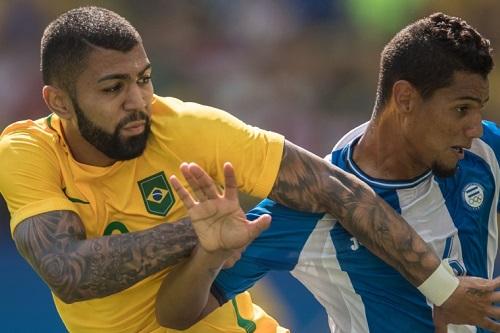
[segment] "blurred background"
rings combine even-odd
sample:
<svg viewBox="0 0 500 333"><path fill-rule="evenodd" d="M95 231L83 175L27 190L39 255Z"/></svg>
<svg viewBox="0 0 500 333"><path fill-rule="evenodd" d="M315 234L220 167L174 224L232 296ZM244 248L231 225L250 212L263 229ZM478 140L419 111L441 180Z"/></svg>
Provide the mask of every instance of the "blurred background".
<svg viewBox="0 0 500 333"><path fill-rule="evenodd" d="M490 40L494 48L500 48L500 2L496 0L270 0L150 0L144 1L0 0L0 131L10 123L22 119L44 117L48 112L41 99L41 76L39 70L39 44L44 27L59 14L74 7L91 4L106 7L126 17L140 32L153 67L153 80L157 94L210 105L224 109L250 124L282 133L290 140L322 156L327 154L337 140L351 128L369 119L373 105L378 72L379 55L383 47L395 33L412 21L436 11L440 11L464 18ZM17 253L10 236L8 211L0 198L0 323L2 332L65 332L53 306L49 291ZM254 288L254 299L294 332L328 332L326 316L322 309L308 293L286 273L273 273ZM490 77L491 97L485 113L487 119L500 121L500 70L496 68Z"/></svg>

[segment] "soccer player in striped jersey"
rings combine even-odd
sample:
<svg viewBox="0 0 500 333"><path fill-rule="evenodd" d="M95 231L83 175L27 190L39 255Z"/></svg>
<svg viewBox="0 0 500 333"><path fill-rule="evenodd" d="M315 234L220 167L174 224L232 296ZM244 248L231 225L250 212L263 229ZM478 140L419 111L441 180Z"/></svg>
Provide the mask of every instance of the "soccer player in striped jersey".
<svg viewBox="0 0 500 333"><path fill-rule="evenodd" d="M500 168L500 129L494 123L483 120L483 108L489 97L488 75L493 67L490 43L462 19L437 13L413 23L398 33L385 47L382 56L376 103L371 120L349 132L334 148L326 160L363 180L408 222L437 253L457 276L474 276L491 279L498 245L497 214L499 210ZM207 278L212 285L210 296L208 289L193 291L194 285L184 287L191 289L191 295L207 297L199 303L192 299L190 304L201 304L201 312L191 308L193 315L185 322L195 321L218 305L250 287L270 270L288 270L310 290L327 311L332 333L426 332L445 331L447 319L452 314L432 305L421 292L396 271L373 254L332 215L299 212L267 199L247 214L250 220L268 214L272 216L272 223L244 252L234 267L221 271L214 281L215 275L228 252L228 246L221 245L219 250L212 247L205 249L205 260L186 264L167 278L157 303L158 315L175 316L175 313L162 313L163 306L169 309L169 298L162 298L162 293L183 294L183 270L199 277L208 270ZM492 306L480 326L497 332L499 325L490 318L498 318L499 311ZM464 325L448 325L449 332L487 332L482 328ZM433 309L440 320L433 324ZM489 298L486 302L493 303L497 299ZM468 323L465 316L462 321L456 324Z"/></svg>

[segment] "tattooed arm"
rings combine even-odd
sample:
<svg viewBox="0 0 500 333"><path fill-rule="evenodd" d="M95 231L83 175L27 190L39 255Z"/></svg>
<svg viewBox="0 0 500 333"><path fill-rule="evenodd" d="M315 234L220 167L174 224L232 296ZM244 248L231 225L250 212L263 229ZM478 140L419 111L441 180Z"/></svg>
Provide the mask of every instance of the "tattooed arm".
<svg viewBox="0 0 500 333"><path fill-rule="evenodd" d="M436 255L405 221L364 183L320 158L286 141L279 172L270 196L274 200L293 209L315 212L327 212L339 219L348 230L376 254L398 269L413 283L417 285L424 281L440 264L440 260ZM209 207L222 199L215 194L213 181L204 171L194 164L181 166L181 171L192 189L197 195L197 202L193 203L187 195L181 195L185 191L179 183L171 179L172 184L184 203L193 221L194 228L200 239L200 244L189 260L176 267L164 280L157 296L156 311L157 321L163 326L182 330L190 327L218 307L218 303L210 288L228 255L228 250L235 250L242 246L241 242L233 247L226 245L237 237L237 232L228 237L229 232L223 233L218 230L212 231L211 237L205 237L208 231L197 227L196 221L213 219L212 223L205 223L213 229L225 227L229 229L230 220L237 219L229 214L223 214L221 209ZM203 239L217 239L219 246L210 245ZM242 243L247 244L254 237L244 237ZM226 192L232 188L226 184Z"/></svg>
<svg viewBox="0 0 500 333"><path fill-rule="evenodd" d="M407 223L402 217L398 214L382 199L375 194L368 186L358 179L290 142L286 142L279 173L270 197L279 203L295 209L313 212L327 212L339 219L343 226L372 252L397 270L414 285L418 286L428 278L440 264L440 260L435 253ZM500 293L494 290L500 287L500 278L488 280L471 277L461 277L458 287L439 309L445 314L436 323L436 327L447 327L444 323L465 324L478 326L496 332L500 332L500 325L489 318L500 319L500 308L492 304L500 300Z"/></svg>
<svg viewBox="0 0 500 333"><path fill-rule="evenodd" d="M197 241L189 219L183 219L175 223L165 223L144 231L86 239L85 229L78 215L71 211L52 211L28 218L18 225L14 233L14 240L18 249L21 254L61 300L67 303L103 297L122 291L148 276L177 263L189 256Z"/></svg>
<svg viewBox="0 0 500 333"><path fill-rule="evenodd" d="M425 280L441 262L427 245L404 220L365 184L319 158L287 142L279 174L271 196L280 203L301 209L317 212L329 212L341 220L346 228L383 259L397 268L416 285ZM179 183L172 180L172 184L187 208L200 239L199 249L192 254L191 259L176 267L164 280L157 296L156 310L157 320L161 325L178 329L186 329L217 308L218 302L210 292L210 287L228 255L228 250L236 250L253 239L244 233L233 231L240 221L240 230L246 228L246 220L238 217L237 208L233 209L233 215L225 212L216 204L225 205L217 194L210 176L195 164L182 165L181 171L197 196L197 203L190 199ZM448 323L477 325L500 333L500 325L493 322L489 317L499 318L500 312L491 304L500 298L500 293L495 293L495 288L500 286L500 278L492 281L468 277L460 279L459 286L441 309L440 327ZM199 228L196 224L200 222L210 227ZM237 238L242 242L230 246ZM232 188L226 184L226 192Z"/></svg>
<svg viewBox="0 0 500 333"><path fill-rule="evenodd" d="M397 213L367 185L354 176L349 174L311 153L287 141L285 145L283 156L279 172L270 196L273 200L293 209L312 212L326 212L339 219L343 226L372 252L395 268L408 280L415 285L421 284L440 265L440 260L435 253L407 223L401 216Z"/></svg>

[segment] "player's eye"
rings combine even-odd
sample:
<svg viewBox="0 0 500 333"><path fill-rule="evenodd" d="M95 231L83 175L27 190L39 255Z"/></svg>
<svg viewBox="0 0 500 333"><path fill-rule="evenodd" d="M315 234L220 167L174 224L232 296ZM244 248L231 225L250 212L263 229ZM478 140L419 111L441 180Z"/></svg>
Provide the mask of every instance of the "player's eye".
<svg viewBox="0 0 500 333"><path fill-rule="evenodd" d="M151 75L146 75L142 77L138 80L139 85L140 84L148 84L151 80Z"/></svg>
<svg viewBox="0 0 500 333"><path fill-rule="evenodd" d="M122 83L117 83L112 86L107 88L104 88L103 91L107 93L112 93L120 91L122 89L123 85Z"/></svg>
<svg viewBox="0 0 500 333"><path fill-rule="evenodd" d="M466 114L469 109L469 107L464 105L463 106L459 106L455 108L456 111L461 114Z"/></svg>

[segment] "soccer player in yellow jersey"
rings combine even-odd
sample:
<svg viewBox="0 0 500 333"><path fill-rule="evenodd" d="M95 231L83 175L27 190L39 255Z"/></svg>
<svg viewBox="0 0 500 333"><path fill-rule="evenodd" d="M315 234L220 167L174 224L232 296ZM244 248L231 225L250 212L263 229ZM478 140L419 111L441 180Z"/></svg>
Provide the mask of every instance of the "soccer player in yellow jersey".
<svg viewBox="0 0 500 333"><path fill-rule="evenodd" d="M300 210L329 213L339 218L347 229L369 249L396 268L414 285L454 283L454 277L440 273L440 259L404 221L362 182L287 141L280 135L251 127L222 111L202 105L154 95L151 80L152 70L139 34L125 19L113 12L98 7L84 7L65 12L50 24L43 34L41 48L41 67L44 83L43 98L51 114L44 119L20 121L5 128L0 140L0 191L6 200L11 216L11 231L18 250L51 289L58 312L70 332L174 332L160 326L155 317L155 295L169 268L189 256L197 241L183 205L171 188L169 177L180 173L178 166L183 161L195 161L221 185L224 179L223 162L230 161L236 171L236 183L241 191L260 197L267 196L280 203ZM248 294L241 294L187 331L193 333L230 332L283 332L278 324L252 303ZM470 324L479 324L489 309L477 300L494 295L493 287L485 281L465 278L447 296L444 305L454 316L451 321L470 317ZM248 241L255 237L266 221L261 224L248 224ZM216 225L208 223L199 237L210 237Z"/></svg>

